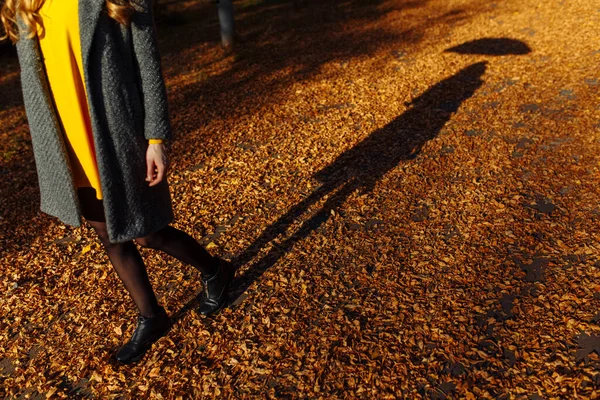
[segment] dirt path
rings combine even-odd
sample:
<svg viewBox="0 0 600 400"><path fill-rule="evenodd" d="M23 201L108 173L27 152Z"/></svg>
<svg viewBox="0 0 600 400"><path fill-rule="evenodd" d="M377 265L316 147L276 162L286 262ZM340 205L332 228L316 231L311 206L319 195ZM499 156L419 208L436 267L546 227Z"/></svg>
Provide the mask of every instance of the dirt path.
<svg viewBox="0 0 600 400"><path fill-rule="evenodd" d="M176 320L175 328L134 367L113 366L109 355L132 334L136 313L90 229L65 227L38 211L38 190L14 58L0 57L0 215L0 397L179 398L500 398L591 398L598 397L600 357L600 212L600 5L592 1L383 0L309 1L303 6L275 1L238 1L238 26L244 40L233 54L219 48L212 9L180 3L159 28L176 141L170 178L179 227L201 239L213 253L226 257L240 267L231 307L209 320L193 311L200 280L195 270L161 254L145 252L151 277L163 304Z"/></svg>

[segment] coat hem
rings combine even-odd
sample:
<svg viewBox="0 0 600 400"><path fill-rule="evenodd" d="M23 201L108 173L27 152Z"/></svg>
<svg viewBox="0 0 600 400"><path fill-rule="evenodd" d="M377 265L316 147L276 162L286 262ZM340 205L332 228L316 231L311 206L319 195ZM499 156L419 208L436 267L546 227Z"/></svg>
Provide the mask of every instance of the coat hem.
<svg viewBox="0 0 600 400"><path fill-rule="evenodd" d="M168 218L166 218L162 221L157 223L150 228L135 232L126 233L119 235L114 236L109 232L109 239L111 243L122 243L126 242L147 236L160 230L164 228L174 221L174 216L172 215Z"/></svg>
<svg viewBox="0 0 600 400"><path fill-rule="evenodd" d="M80 216L77 220L73 220L69 218L65 218L58 215L43 208L40 208L40 212L41 211L46 214L57 219L62 223L69 226L77 228L81 227L83 224Z"/></svg>

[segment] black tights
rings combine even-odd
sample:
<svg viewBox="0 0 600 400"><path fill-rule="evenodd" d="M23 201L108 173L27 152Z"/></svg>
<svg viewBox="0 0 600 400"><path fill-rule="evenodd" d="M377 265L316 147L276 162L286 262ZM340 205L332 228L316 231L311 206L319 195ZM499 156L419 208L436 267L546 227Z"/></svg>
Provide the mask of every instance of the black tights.
<svg viewBox="0 0 600 400"><path fill-rule="evenodd" d="M78 190L83 215L98 235L117 274L122 281L142 316L151 317L158 311L159 305L149 280L144 262L133 241L122 243L110 243L101 200L95 199L95 190L86 188ZM192 237L184 232L168 226L143 238L136 239L137 243L141 246L160 250L198 269L205 276L213 275L218 269L218 258L212 256Z"/></svg>

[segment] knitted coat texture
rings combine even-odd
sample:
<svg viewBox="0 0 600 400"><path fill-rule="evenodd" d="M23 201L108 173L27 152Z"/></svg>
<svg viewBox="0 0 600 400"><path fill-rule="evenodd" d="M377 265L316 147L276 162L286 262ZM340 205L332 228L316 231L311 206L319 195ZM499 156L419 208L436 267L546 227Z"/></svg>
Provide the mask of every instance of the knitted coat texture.
<svg viewBox="0 0 600 400"><path fill-rule="evenodd" d="M81 47L87 96L103 196L103 201L109 237L112 242L122 242L145 236L166 226L174 219L167 180L151 188L146 181L146 153L148 139L171 140L171 129L167 104L167 99L155 34L151 0L134 0L135 11L130 26L124 26L108 16L105 7L105 0L78 0ZM17 44L24 102L31 134L41 196L41 210L72 226L81 226L81 214L62 128L53 100L44 66L43 58L37 37L29 39L23 34Z"/></svg>

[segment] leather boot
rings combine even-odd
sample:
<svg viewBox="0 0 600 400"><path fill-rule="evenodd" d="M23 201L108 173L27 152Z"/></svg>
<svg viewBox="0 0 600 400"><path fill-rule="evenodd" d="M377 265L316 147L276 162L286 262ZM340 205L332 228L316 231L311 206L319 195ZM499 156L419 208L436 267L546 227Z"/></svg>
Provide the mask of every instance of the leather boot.
<svg viewBox="0 0 600 400"><path fill-rule="evenodd" d="M224 260L220 260L218 271L213 275L202 279L204 290L200 298L200 304L197 311L204 315L208 315L213 314L221 310L227 301L228 297L228 290L230 285L233 280L235 273L235 267L230 263Z"/></svg>
<svg viewBox="0 0 600 400"><path fill-rule="evenodd" d="M171 326L171 320L162 306L159 311L155 316L149 318L139 315L137 326L131 338L115 355L116 360L124 364L128 364L137 361L142 358L145 353L151 346L151 345L168 332Z"/></svg>

